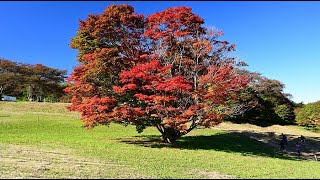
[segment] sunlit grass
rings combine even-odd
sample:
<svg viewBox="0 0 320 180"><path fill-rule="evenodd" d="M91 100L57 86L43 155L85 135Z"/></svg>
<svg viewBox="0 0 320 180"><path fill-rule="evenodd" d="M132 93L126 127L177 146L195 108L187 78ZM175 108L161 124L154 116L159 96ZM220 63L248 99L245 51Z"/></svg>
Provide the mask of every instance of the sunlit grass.
<svg viewBox="0 0 320 180"><path fill-rule="evenodd" d="M208 176L197 172L217 172L239 178L320 178L320 163L312 161L302 161L283 156L273 149L255 140L249 138L240 134L223 131L208 129L197 129L181 139L174 145L167 145L159 142L160 136L155 128L148 128L141 134L136 133L134 126L124 127L116 124L112 124L108 127L103 126L88 130L81 127L82 123L79 119L79 114L68 112L65 108L68 104L32 103L8 103L0 102L0 144L7 145L16 145L36 147L40 149L52 149L72 152L72 154L90 159L97 159L109 162L114 162L125 166L116 166L105 170L110 172L114 178L120 178L117 172L122 168L127 172L135 174L142 174L146 177L161 178L205 178ZM3 170L0 167L0 175ZM124 167L130 167L130 170Z"/></svg>

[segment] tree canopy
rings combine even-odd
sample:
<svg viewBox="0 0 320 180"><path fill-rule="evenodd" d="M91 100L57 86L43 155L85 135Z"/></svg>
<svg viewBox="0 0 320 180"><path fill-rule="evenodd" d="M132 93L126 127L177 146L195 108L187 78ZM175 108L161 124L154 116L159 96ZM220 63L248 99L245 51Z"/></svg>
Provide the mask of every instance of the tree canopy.
<svg viewBox="0 0 320 180"><path fill-rule="evenodd" d="M318 102L309 103L301 107L299 111L297 113L297 123L302 126L309 126L313 127L317 126L320 127L320 101L316 101Z"/></svg>
<svg viewBox="0 0 320 180"><path fill-rule="evenodd" d="M245 70L238 70L237 73L241 75L251 76L251 80L249 83L248 89L244 90L240 95L239 101L235 102L234 106L236 107L239 113L234 115L228 118L234 121L240 121L238 120L249 122L267 122L281 124L295 124L294 102L290 100L291 94L285 93L283 92L285 85L281 82L277 80L267 78L258 73Z"/></svg>
<svg viewBox="0 0 320 180"><path fill-rule="evenodd" d="M6 59L0 58L0 95L6 94L7 95L17 96L21 98L24 96L29 100L34 101L42 101L46 97L53 95L58 97L64 95L63 88L65 88L61 85L64 81L66 77L66 70L63 70L47 67L41 64L36 64L34 65L14 62Z"/></svg>
<svg viewBox="0 0 320 180"><path fill-rule="evenodd" d="M113 122L120 123L125 125L132 124L136 125L138 133L148 126L154 126L160 131L164 140L169 143L176 141L181 136L186 134L199 125L209 127L219 124L224 116L230 113L227 106L238 98L238 94L247 87L251 77L237 74L235 69L239 63L233 58L228 56L228 53L235 50L235 45L223 40L218 40L224 33L214 29L208 29L203 26L204 20L199 16L193 13L191 8L183 7L169 8L163 11L152 14L147 17L136 13L131 5L110 5L102 14L94 15L90 14L85 21L81 21L77 34L72 40L70 46L79 51L78 58L79 66L75 68L68 80L73 85L65 89L72 97L72 104L69 109L81 112L85 127L91 128L97 125L107 125Z"/></svg>

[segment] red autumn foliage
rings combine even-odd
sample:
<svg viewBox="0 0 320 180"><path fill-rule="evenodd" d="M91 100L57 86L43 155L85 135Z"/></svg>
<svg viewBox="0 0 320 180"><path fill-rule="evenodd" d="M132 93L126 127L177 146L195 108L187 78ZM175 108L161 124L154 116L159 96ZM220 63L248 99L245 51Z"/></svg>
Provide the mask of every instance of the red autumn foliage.
<svg viewBox="0 0 320 180"><path fill-rule="evenodd" d="M70 110L81 111L82 119L88 128L113 122L121 123L125 125L134 124L139 132L149 126L155 126L161 133L164 140L171 143L200 125L208 127L218 124L228 112L228 102L236 98L240 90L246 88L249 78L244 76L240 76L233 72L236 67L235 59L224 56L225 52L233 51L235 46L226 41L220 41L216 39L222 35L221 31L208 30L202 26L205 20L191 12L191 8L183 7L170 8L163 11L150 15L146 18L135 13L133 7L126 5L111 5L101 15L90 15L85 21L81 21L77 36L72 39L71 47L78 49L80 65L75 68L69 79L74 85L65 90L73 96Z"/></svg>

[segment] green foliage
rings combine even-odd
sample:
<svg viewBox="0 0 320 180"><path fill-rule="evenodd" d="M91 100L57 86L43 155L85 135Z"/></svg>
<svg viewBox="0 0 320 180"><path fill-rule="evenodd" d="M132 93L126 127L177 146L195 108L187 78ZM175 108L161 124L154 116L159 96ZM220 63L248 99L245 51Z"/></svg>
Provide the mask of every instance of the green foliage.
<svg viewBox="0 0 320 180"><path fill-rule="evenodd" d="M313 127L318 126L320 125L320 101L316 101L318 102L310 103L305 105L298 111L297 112L297 124L301 125L302 126L309 126Z"/></svg>
<svg viewBox="0 0 320 180"><path fill-rule="evenodd" d="M5 95L15 96L19 100L42 101L46 98L56 102L60 100L58 99L65 94L63 90L66 86L63 83L66 76L67 71L48 67L41 64L30 65L30 64L19 63L4 59L0 58L0 96Z"/></svg>
<svg viewBox="0 0 320 180"><path fill-rule="evenodd" d="M240 95L238 101L235 103L244 107L242 111L235 116L230 116L229 119L233 121L263 122L267 122L279 124L295 124L295 113L294 108L300 104L295 104L289 99L291 95L283 92L285 85L277 80L269 79L265 77L258 73L252 72L245 70L238 70L238 74L245 75L252 77L249 88Z"/></svg>
<svg viewBox="0 0 320 180"><path fill-rule="evenodd" d="M275 113L278 117L281 123L282 121L285 124L294 124L295 122L295 116L294 111L292 106L284 104L280 105L279 105L275 107Z"/></svg>
<svg viewBox="0 0 320 180"><path fill-rule="evenodd" d="M59 102L59 97L55 94L49 94L45 99L44 97L44 101L47 102Z"/></svg>

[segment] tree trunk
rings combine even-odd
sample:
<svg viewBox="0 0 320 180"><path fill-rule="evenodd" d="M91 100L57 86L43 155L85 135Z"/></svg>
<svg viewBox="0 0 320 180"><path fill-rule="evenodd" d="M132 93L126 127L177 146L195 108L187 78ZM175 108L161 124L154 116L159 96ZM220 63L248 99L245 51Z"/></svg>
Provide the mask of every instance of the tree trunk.
<svg viewBox="0 0 320 180"><path fill-rule="evenodd" d="M172 128L166 128L163 124L159 124L155 126L159 131L162 135L162 138L164 142L169 143L171 144L176 142L178 138L179 139L183 134L182 133Z"/></svg>
<svg viewBox="0 0 320 180"><path fill-rule="evenodd" d="M33 101L33 89L32 85L29 84L29 86L27 88L28 99L29 101Z"/></svg>
<svg viewBox="0 0 320 180"><path fill-rule="evenodd" d="M176 142L182 135L179 131L176 130L171 128L164 128L164 130L162 134L162 136L163 140L167 143L170 143L171 144Z"/></svg>
<svg viewBox="0 0 320 180"><path fill-rule="evenodd" d="M2 92L3 94L3 89L4 89L1 85L0 87L0 101L2 101L2 94L3 96Z"/></svg>

